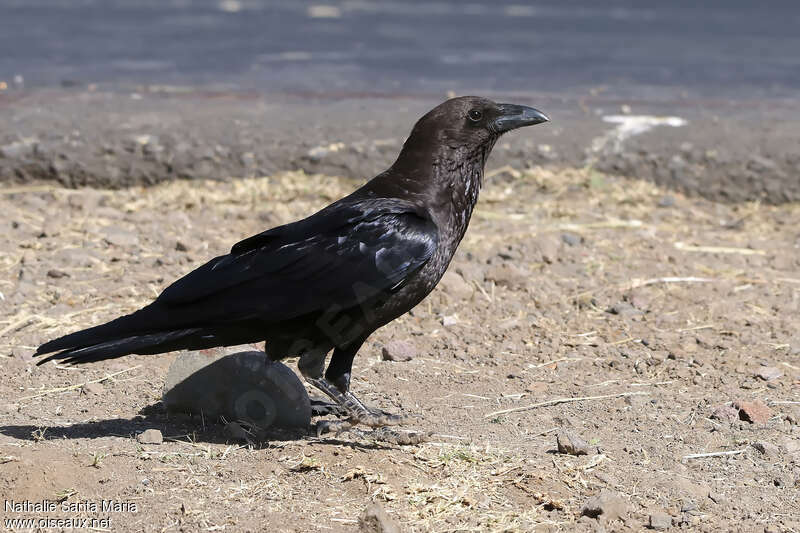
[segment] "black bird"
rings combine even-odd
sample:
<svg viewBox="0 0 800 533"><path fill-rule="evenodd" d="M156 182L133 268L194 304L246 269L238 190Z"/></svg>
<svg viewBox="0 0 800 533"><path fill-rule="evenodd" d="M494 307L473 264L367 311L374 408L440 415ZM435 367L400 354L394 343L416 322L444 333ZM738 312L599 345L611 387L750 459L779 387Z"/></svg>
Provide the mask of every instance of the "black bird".
<svg viewBox="0 0 800 533"><path fill-rule="evenodd" d="M229 254L217 257L170 285L150 304L130 315L47 342L38 348L36 355L58 352L40 361L64 360L68 363L84 363L134 354L155 354L178 350L193 350L265 341L265 352L272 361L299 355L298 367L304 378L336 402L349 415L349 422L378 427L399 422L402 418L367 408L349 389L353 358L371 333L418 305L442 278L466 230L481 187L485 162L498 137L511 130L548 121L548 117L534 108L511 104L498 104L480 97L460 97L446 101L423 116L415 125L394 164L359 189L305 219L265 231L235 244ZM332 349L331 361L325 371L325 358Z"/></svg>

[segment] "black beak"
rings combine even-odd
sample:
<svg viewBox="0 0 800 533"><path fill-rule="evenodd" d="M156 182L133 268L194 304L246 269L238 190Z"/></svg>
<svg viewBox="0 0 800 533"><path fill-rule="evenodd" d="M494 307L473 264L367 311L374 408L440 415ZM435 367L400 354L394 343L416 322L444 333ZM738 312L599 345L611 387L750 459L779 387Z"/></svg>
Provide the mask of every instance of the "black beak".
<svg viewBox="0 0 800 533"><path fill-rule="evenodd" d="M492 123L492 129L498 133L502 133L519 128L538 124L549 121L549 118L539 110L526 106L511 104L497 104L501 114Z"/></svg>

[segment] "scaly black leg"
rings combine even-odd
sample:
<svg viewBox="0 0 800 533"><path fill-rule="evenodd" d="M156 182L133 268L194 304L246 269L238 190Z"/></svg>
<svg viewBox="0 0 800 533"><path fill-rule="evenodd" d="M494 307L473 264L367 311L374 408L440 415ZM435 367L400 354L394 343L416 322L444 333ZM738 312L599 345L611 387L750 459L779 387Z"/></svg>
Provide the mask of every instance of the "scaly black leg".
<svg viewBox="0 0 800 533"><path fill-rule="evenodd" d="M317 426L318 435L329 431L341 432L355 425L360 424L375 428L399 424L405 421L405 417L386 413L368 408L354 395L349 391L350 373L355 355L362 344L363 340L349 346L344 349L338 348L334 350L328 370L323 378L322 372L326 353L312 352L304 354L298 363L298 368L307 381L324 393L344 409L349 419L340 421L320 421Z"/></svg>

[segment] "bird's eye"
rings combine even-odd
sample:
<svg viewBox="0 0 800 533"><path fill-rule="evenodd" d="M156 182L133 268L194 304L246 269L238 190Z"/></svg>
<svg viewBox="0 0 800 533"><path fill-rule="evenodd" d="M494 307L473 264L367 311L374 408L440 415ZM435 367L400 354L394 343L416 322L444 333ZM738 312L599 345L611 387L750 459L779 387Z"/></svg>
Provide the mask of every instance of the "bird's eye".
<svg viewBox="0 0 800 533"><path fill-rule="evenodd" d="M480 110L476 109L471 109L468 114L469 118L471 121L476 122L480 121L483 116L482 112Z"/></svg>

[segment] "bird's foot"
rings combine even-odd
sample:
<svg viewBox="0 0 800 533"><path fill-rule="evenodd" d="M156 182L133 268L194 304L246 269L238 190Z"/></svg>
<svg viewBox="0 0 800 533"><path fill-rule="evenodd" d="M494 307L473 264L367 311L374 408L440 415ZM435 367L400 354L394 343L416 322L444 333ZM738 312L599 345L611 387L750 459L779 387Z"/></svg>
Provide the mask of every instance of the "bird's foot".
<svg viewBox="0 0 800 533"><path fill-rule="evenodd" d="M389 413L379 410L368 409L364 412L351 413L350 420L357 424L373 428L382 428L386 426L393 426L405 424L409 421L408 417Z"/></svg>
<svg viewBox="0 0 800 533"><path fill-rule="evenodd" d="M399 445L408 445L419 444L425 442L429 439L430 434L416 431L411 431L395 430L385 426L377 427L371 431L366 431L356 427L351 420L323 420L317 422L316 428L317 436L319 437L327 433L334 433L335 438L344 433L350 433L361 439Z"/></svg>
<svg viewBox="0 0 800 533"><path fill-rule="evenodd" d="M317 422L317 432L318 436L324 433L335 433L337 435L358 425L362 425L372 428L383 429L389 426L400 425L407 421L407 417L381 412L370 411L365 412L352 412L346 420L322 420Z"/></svg>
<svg viewBox="0 0 800 533"><path fill-rule="evenodd" d="M431 436L430 432L411 431L401 430L396 430L386 427L382 427L374 430L366 437L380 442L384 442L399 445L412 445L427 442Z"/></svg>
<svg viewBox="0 0 800 533"><path fill-rule="evenodd" d="M421 442L418 438L408 436L417 433L401 432L395 432L385 427L399 425L408 421L407 417L384 412L380 410L368 408L354 395L350 391L342 392L324 378L315 379L306 377L310 382L336 402L335 408L348 418L341 420L323 420L317 422L316 431L318 436L328 433L340 434L352 430L359 425L377 429L372 432L372 438L386 442L405 443ZM356 430L352 432L367 436L363 431ZM323 404L315 400L314 404Z"/></svg>
<svg viewBox="0 0 800 533"><path fill-rule="evenodd" d="M342 416L347 416L353 425L359 424L371 427L380 427L390 425L398 425L407 421L406 417L368 408L352 392L348 391L342 392L325 378L307 378L308 381L332 399L337 404L339 412L343 412ZM315 400L315 403L322 403Z"/></svg>

